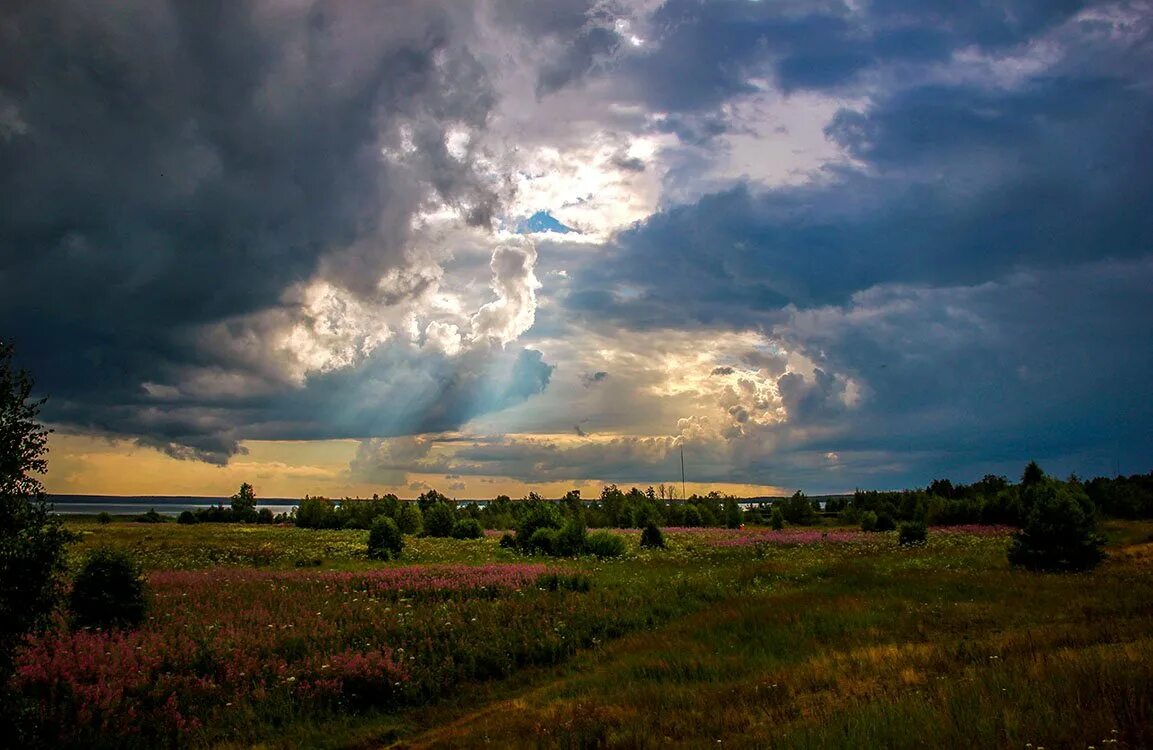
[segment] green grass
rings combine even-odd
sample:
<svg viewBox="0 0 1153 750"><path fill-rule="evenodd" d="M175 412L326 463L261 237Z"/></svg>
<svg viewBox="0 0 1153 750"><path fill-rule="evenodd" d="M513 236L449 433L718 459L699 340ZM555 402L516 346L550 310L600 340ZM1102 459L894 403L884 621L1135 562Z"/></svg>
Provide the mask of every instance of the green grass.
<svg viewBox="0 0 1153 750"><path fill-rule="evenodd" d="M400 747L600 747L733 746L799 748L922 747L1153 747L1153 523L1110 522L1106 527L1112 557L1093 573L1059 576L1009 570L1005 557L1007 538L933 533L925 547L901 549L894 534L877 534L855 543L716 549L703 536L670 534L668 551L640 550L637 534L626 534L627 555L617 560L534 558L589 577L590 592L537 592L516 611L537 611L556 630L544 641L551 654L482 680L463 669L454 683L413 703L334 713L295 712L279 726L261 722L259 710L246 712L254 721L196 735L195 743L223 746ZM285 527L69 522L84 533L72 556L101 545L131 550L149 570L242 566L294 569L297 560L321 560L320 569L381 568L363 555L366 531L310 531ZM498 547L495 538L471 541L408 538L400 564L509 562L527 559ZM416 602L414 616L432 618L436 601Z"/></svg>

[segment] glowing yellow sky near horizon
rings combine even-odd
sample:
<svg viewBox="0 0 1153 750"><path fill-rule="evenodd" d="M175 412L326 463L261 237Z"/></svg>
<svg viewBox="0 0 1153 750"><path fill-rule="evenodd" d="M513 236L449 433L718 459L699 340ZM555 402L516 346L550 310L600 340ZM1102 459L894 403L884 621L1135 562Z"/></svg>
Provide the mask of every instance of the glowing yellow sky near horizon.
<svg viewBox="0 0 1153 750"><path fill-rule="evenodd" d="M138 446L132 442L85 435L54 433L49 438L48 471L42 481L50 494L197 496L222 497L232 495L243 481L253 484L259 497L299 498L307 494L334 497L365 497L392 492L403 498L416 497L422 490L357 481L349 474L348 467L357 450L357 440L279 441L244 441L248 454L235 456L226 466L174 459L155 449ZM450 481L440 474L409 473L408 482L422 482L450 496L484 500L502 494L518 499L533 490L547 497L559 497L571 489L580 489L586 498L598 497L603 483L596 479L529 483L503 476L465 476L451 481L464 483L464 489L449 490ZM779 495L788 493L779 487L730 483L687 483L687 492L703 494L713 490L740 496ZM651 483L635 482L641 488Z"/></svg>

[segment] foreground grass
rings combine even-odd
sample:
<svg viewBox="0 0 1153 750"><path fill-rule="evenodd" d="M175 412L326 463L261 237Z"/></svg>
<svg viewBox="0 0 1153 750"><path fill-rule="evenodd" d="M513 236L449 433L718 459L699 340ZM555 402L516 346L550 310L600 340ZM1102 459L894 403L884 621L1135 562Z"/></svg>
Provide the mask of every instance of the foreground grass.
<svg viewBox="0 0 1153 750"><path fill-rule="evenodd" d="M723 745L794 748L931 747L1153 747L1153 579L1150 568L1125 554L1090 575L1046 576L1009 571L1003 563L1003 548L938 539L923 550L892 550L865 557L834 549L802 561L793 551L777 550L766 557L768 564L786 556L781 574L760 591L750 591L648 634L630 636L574 664L570 673L479 710L441 718L446 724L410 738L403 747L502 746L647 747Z"/></svg>
<svg viewBox="0 0 1153 750"><path fill-rule="evenodd" d="M409 539L402 563L383 565L364 559L364 532L228 525L81 524L76 557L99 545L131 550L154 574L157 607L143 633L158 648L187 634L201 649L192 660L159 662L158 674L176 686L184 716L197 724L137 741L227 747L467 747L648 747L717 745L792 747L1153 747L1153 524L1118 523L1108 526L1112 557L1090 575L1046 576L1008 570L1005 558L1006 537L932 532L924 548L901 549L892 534L807 536L804 544L780 547L781 538L710 531L672 533L669 551L642 552L635 533L625 533L630 554L620 561L528 559L498 548L494 538L472 541ZM475 592L375 594L365 599L357 576L417 579L440 564L467 578L474 565L535 562L590 579L590 591L551 591L534 583ZM375 652L390 654L384 673L406 675L388 690L353 668L346 683L318 680L317 669ZM61 744L126 746L133 738L102 734L98 725L65 736ZM55 695L60 725L76 720L66 696ZM240 642L247 662L239 679L231 650ZM179 613L193 596L197 617ZM342 589L322 576L340 574ZM307 695L286 674L310 685Z"/></svg>

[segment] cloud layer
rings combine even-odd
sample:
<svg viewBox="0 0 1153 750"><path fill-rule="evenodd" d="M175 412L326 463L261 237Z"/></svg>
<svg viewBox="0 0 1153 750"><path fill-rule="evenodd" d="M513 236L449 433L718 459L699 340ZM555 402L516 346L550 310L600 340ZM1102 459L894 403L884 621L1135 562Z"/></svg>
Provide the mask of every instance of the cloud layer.
<svg viewBox="0 0 1153 750"><path fill-rule="evenodd" d="M698 480L834 490L1008 471L1032 457L1061 472L1143 471L1153 440L1142 375L1150 369L1153 284L1153 77L1153 8L1142 2L1001 2L992 4L690 1L411 3L88 4L57 1L11 6L0 17L0 322L52 400L46 414L60 430L129 438L177 457L223 464L253 440L361 440L348 478L408 488L413 474L546 480L662 481L682 446Z"/></svg>

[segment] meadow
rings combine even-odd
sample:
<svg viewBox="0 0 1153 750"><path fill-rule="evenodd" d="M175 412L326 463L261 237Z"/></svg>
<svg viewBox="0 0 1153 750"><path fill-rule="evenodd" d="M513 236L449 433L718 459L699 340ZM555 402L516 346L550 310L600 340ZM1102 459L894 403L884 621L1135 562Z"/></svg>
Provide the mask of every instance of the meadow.
<svg viewBox="0 0 1153 750"><path fill-rule="evenodd" d="M101 545L129 551L146 569L151 600L148 618L139 630L105 633L54 629L29 641L19 659L15 683L31 717L57 746L380 747L548 746L553 747L964 747L1153 747L1153 523L1109 521L1110 558L1092 573L1057 575L1010 570L1005 555L1011 529L986 526L933 528L924 547L900 547L895 533L866 533L847 528L666 528L667 550L640 549L638 530L621 530L628 552L620 559L533 557L500 547L495 536L472 540L409 538L399 561L373 562L364 555L367 532L237 524L142 524L71 519L73 562Z"/></svg>

